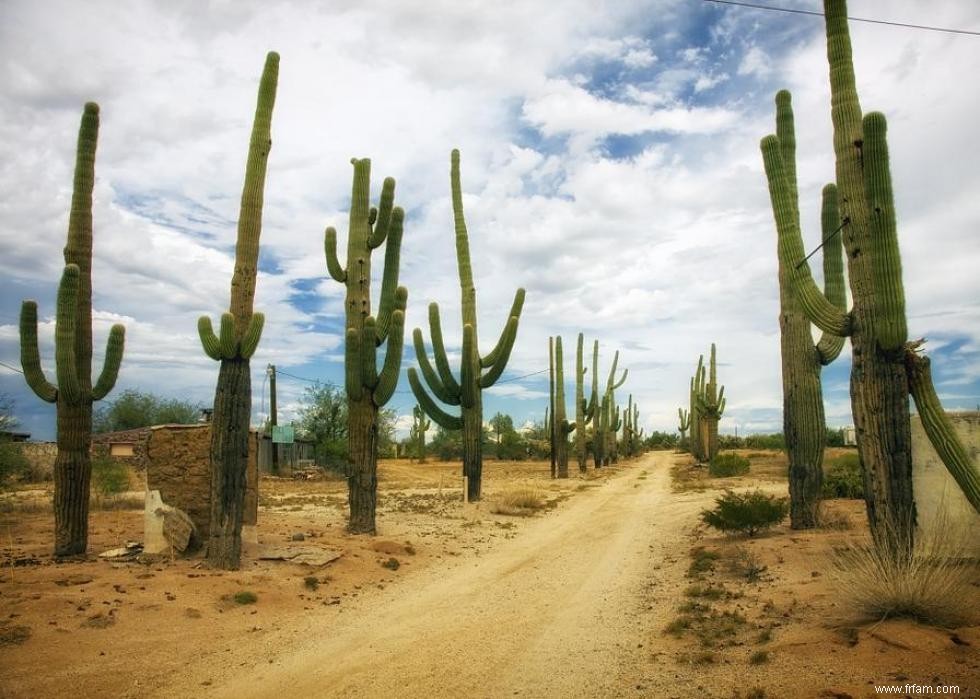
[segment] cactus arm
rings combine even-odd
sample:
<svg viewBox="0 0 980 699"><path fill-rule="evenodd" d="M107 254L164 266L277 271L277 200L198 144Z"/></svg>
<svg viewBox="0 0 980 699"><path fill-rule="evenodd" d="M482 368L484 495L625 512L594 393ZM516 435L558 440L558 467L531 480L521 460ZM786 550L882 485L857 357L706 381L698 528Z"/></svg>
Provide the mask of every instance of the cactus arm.
<svg viewBox="0 0 980 699"><path fill-rule="evenodd" d="M97 381L92 391L92 400L101 400L112 390L117 380L123 354L125 341L125 328L120 324L114 324L111 329L107 343L103 368Z"/></svg>
<svg viewBox="0 0 980 699"><path fill-rule="evenodd" d="M237 352L237 344L235 334L235 316L230 313L223 313L221 317L219 333L219 348L222 358L230 359L236 356Z"/></svg>
<svg viewBox="0 0 980 699"><path fill-rule="evenodd" d="M349 399L356 402L362 398L364 389L361 379L361 364L359 360L361 356L361 333L353 328L348 328L346 332L345 349L345 388Z"/></svg>
<svg viewBox="0 0 980 699"><path fill-rule="evenodd" d="M846 311L846 296L843 271L842 248L841 235L833 235L840 225L840 219L836 184L826 184L822 191L822 204L821 227L824 241L823 250L824 294L829 301L842 311ZM845 343L845 338L824 332L817 345L818 359L822 365L828 365L838 357Z"/></svg>
<svg viewBox="0 0 980 699"><path fill-rule="evenodd" d="M35 301L23 301L20 317L20 333L21 361L26 381L37 396L46 402L53 403L57 401L57 388L47 380L41 367L38 343L37 322L37 305Z"/></svg>
<svg viewBox="0 0 980 699"><path fill-rule="evenodd" d="M373 316L368 316L364 321L360 336L361 340L360 356L361 370L360 381L365 388L372 389L376 387L378 379L377 366L376 322Z"/></svg>
<svg viewBox="0 0 980 699"><path fill-rule="evenodd" d="M76 327L78 296L80 280L80 271L78 265L68 263L65 267L58 291L55 337L56 367L56 379L59 391L63 399L69 403L75 403L82 397L78 371L76 348Z"/></svg>
<svg viewBox="0 0 980 699"><path fill-rule="evenodd" d="M887 126L885 116L879 112L871 112L863 117L864 144L863 149L865 189L871 216L870 229L873 251L872 264L875 283L875 301L877 311L875 327L879 344L886 350L898 349L907 341L907 329L901 261L896 230L896 221L886 136Z"/></svg>
<svg viewBox="0 0 980 699"><path fill-rule="evenodd" d="M510 324L511 319L519 319L521 314L525 296L525 289L519 288L515 294L515 297L508 315L508 320L495 348L491 352L481 359L481 367L487 368L497 363L497 361L502 352L508 356L511 348L504 349L505 341L507 336L506 329ZM513 338L509 343L513 346Z"/></svg>
<svg viewBox="0 0 980 699"><path fill-rule="evenodd" d="M807 317L823 331L843 337L851 334L851 317L828 300L813 280L809 264L803 261L805 256L801 234L795 219L795 204L791 198L784 165L780 152L780 144L777 136L771 135L762 139L761 147L778 237L778 253L785 268L789 273L794 290Z"/></svg>
<svg viewBox="0 0 980 699"><path fill-rule="evenodd" d="M628 369L624 369L621 378L616 382L611 385L611 389L614 390L620 387L625 383L628 373Z"/></svg>
<svg viewBox="0 0 980 699"><path fill-rule="evenodd" d="M479 369L479 362L475 346L475 331L473 325L467 324L463 326L463 337L460 382L461 387L460 398L460 403L463 408L472 408L478 399L477 392L477 386L479 379L475 374Z"/></svg>
<svg viewBox="0 0 980 699"><path fill-rule="evenodd" d="M564 434L569 434L575 431L577 424L575 421L569 422L568 420L564 420L561 425L561 429Z"/></svg>
<svg viewBox="0 0 980 699"><path fill-rule="evenodd" d="M952 426L943 410L933 385L929 358L908 350L906 354L906 366L911 394L930 442L976 512L980 514L980 473L961 441L957 437Z"/></svg>
<svg viewBox="0 0 980 699"><path fill-rule="evenodd" d="M462 192L460 180L460 154L458 149L453 149L451 153L451 196L453 209L458 271L462 293L462 311L464 324L469 323L476 329L476 296L472 273L468 241L468 236L463 209Z"/></svg>
<svg viewBox="0 0 980 699"><path fill-rule="evenodd" d="M393 219L395 180L389 176L383 182L378 209L371 208L369 215L369 225L373 225L373 229L368 238L367 244L369 249L374 249L380 246L388 236Z"/></svg>
<svg viewBox="0 0 980 699"><path fill-rule="evenodd" d="M430 333L433 349L433 355L439 375L448 394L458 396L460 392L460 387L450 369L441 331L441 324L438 304L433 302L429 306Z"/></svg>
<svg viewBox="0 0 980 699"><path fill-rule="evenodd" d="M264 325L265 317L263 313L255 312L250 319L240 345L240 356L244 359L250 359L254 354L260 340Z"/></svg>
<svg viewBox="0 0 980 699"><path fill-rule="evenodd" d="M449 430L460 430L463 426L463 421L461 417L451 415L443 411L432 399L427 393L419 381L417 373L414 368L409 368L407 373L411 389L423 411L442 428Z"/></svg>
<svg viewBox="0 0 980 699"><path fill-rule="evenodd" d="M392 319L392 312L402 304L400 309L404 312L406 300L399 301L399 294L405 287L398 287L398 279L400 252L404 221L404 210L400 207L396 207L389 213L390 222L386 248L378 315L377 320L376 341L379 345L387 339ZM405 295L407 299L407 289Z"/></svg>
<svg viewBox="0 0 980 699"><path fill-rule="evenodd" d="M503 372L509 359L510 354L516 339L519 321L517 316L511 316L507 324L501 337L501 343L497 344L501 350L497 357L497 361L492 365L489 371L480 378L480 384L481 388L489 388L497 381Z"/></svg>
<svg viewBox="0 0 980 699"><path fill-rule="evenodd" d="M678 408L679 426L679 431L683 432L690 428L690 415L689 411L682 410L681 408Z"/></svg>
<svg viewBox="0 0 980 699"><path fill-rule="evenodd" d="M207 316L200 316L198 322L198 331L202 346L206 354L211 358L218 361L222 358L219 341L213 330L211 319Z"/></svg>
<svg viewBox="0 0 980 699"><path fill-rule="evenodd" d="M373 392L374 405L383 406L390 400L397 386L403 351L404 323L404 309L398 308L391 315L391 325L388 339L384 364L378 377L377 386Z"/></svg>
<svg viewBox="0 0 980 699"><path fill-rule="evenodd" d="M418 363L427 384L438 399L450 405L459 405L459 397L458 393L450 393L445 387L429 361L420 329L416 328L413 332L413 342Z"/></svg>
<svg viewBox="0 0 980 699"><path fill-rule="evenodd" d="M326 228L324 238L324 246L326 262L328 270L332 278L340 283L345 284L347 280L347 274L344 268L339 261L337 251L337 234L335 228L331 226Z"/></svg>

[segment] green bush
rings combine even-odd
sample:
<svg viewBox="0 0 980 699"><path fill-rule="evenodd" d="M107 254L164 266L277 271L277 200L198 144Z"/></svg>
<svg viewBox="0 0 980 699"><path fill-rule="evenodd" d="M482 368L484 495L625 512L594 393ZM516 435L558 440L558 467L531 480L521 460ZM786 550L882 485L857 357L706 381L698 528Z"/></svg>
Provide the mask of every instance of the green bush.
<svg viewBox="0 0 980 699"><path fill-rule="evenodd" d="M743 475L749 472L750 464L749 460L734 453L718 453L713 460L709 463L708 471L710 476L717 477L723 477Z"/></svg>
<svg viewBox="0 0 980 699"><path fill-rule="evenodd" d="M860 458L857 453L848 453L835 458L830 463L825 469L822 486L822 497L826 499L842 498L849 499L864 499L864 485Z"/></svg>
<svg viewBox="0 0 980 699"><path fill-rule="evenodd" d="M93 491L99 496L106 498L129 490L129 477L126 465L108 456L93 457L92 464L92 473L91 482Z"/></svg>
<svg viewBox="0 0 980 699"><path fill-rule="evenodd" d="M30 471L31 466L28 460L24 455L19 445L6 439L0 439L0 489L9 482L17 478L21 478Z"/></svg>
<svg viewBox="0 0 980 699"><path fill-rule="evenodd" d="M757 490L743 494L727 491L716 499L716 508L702 511L700 516L704 523L723 532L738 532L753 536L758 532L781 522L788 513L787 498L779 498Z"/></svg>

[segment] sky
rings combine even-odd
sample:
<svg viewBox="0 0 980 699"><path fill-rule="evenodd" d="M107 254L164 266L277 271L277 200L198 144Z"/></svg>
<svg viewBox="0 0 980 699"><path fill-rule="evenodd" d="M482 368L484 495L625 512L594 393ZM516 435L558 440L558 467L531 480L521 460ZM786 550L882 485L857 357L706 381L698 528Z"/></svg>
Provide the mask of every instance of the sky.
<svg viewBox="0 0 980 699"><path fill-rule="evenodd" d="M459 148L483 353L494 347L516 288L528 292L516 344L502 381L484 393L484 416L505 411L517 425L542 420L548 400L548 337L563 337L567 391L572 396L575 336L600 341L600 376L603 382L615 350L630 375L616 397L623 407L632 394L644 429L674 432L699 355L718 345L718 381L727 387L722 433L774 432L782 429L776 239L758 141L774 129L774 94L789 88L795 105L801 214L807 250L819 244L819 191L834 174L823 19L696 0L592 1L259 2L4 0L0 9L0 389L15 401L15 415L36 440L54 438L54 408L33 396L20 373L17 320L23 298L39 301L42 363L53 377L54 296L61 271L78 122L86 100L101 104L94 212L94 374L98 374L110 325L126 325L126 350L115 394L130 388L209 406L219 368L201 349L195 322L227 310L244 166L259 77L267 50L282 54L267 179L255 308L267 314L264 335L252 360L253 424L268 413L266 366L276 365L280 424L295 416L312 381L343 384L343 287L328 276L323 253L323 228L336 226L344 259L353 157L371 157L373 198L387 175L397 179L396 202L406 210L400 281L409 289L403 374L391 403L404 434L414 403L404 371L416 361L409 334L417 326L428 336L427 305L438 301L451 362L458 362L462 331L449 186L449 151ZM980 110L980 91L969 87L980 70L980 37L852 21L855 68L863 109L886 112L911 339L925 336L940 399L949 410L980 405L980 156L975 126ZM850 16L980 31L980 3L852 0ZM823 374L828 425L849 425L850 345ZM820 12L815 0L771 0L768 4ZM383 256L375 255L375 306Z"/></svg>

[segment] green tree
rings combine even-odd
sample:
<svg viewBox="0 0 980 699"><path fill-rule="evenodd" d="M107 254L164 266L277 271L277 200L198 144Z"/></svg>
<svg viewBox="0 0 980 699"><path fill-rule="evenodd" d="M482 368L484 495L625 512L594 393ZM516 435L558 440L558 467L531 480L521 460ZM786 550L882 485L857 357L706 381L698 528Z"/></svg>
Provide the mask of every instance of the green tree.
<svg viewBox="0 0 980 699"><path fill-rule="evenodd" d="M498 460L502 458L502 445L505 435L510 435L515 433L513 422L511 416L498 412L490 419L489 423L494 435L496 444L496 457Z"/></svg>
<svg viewBox="0 0 980 699"><path fill-rule="evenodd" d="M142 392L135 388L124 391L112 402L96 409L93 418L93 431L98 433L125 430L161 424L192 424L196 422L201 409L199 404L174 398L163 398L148 392Z"/></svg>
<svg viewBox="0 0 980 699"><path fill-rule="evenodd" d="M318 464L337 469L344 469L347 459L347 398L343 391L333 386L317 383L307 388L301 401L297 429L303 437L313 440Z"/></svg>
<svg viewBox="0 0 980 699"><path fill-rule="evenodd" d="M15 404L13 398L9 396L6 392L0 392L0 431L9 431L19 424L19 420L15 417L14 412Z"/></svg>

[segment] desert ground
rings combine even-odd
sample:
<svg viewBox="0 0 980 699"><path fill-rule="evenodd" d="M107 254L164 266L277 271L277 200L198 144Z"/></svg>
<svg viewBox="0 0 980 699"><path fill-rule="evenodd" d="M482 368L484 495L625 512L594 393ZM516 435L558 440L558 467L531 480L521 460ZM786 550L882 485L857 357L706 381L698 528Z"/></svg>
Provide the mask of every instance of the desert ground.
<svg viewBox="0 0 980 699"><path fill-rule="evenodd" d="M798 533L784 524L752 538L724 535L706 528L697 517L726 488L785 492L785 459L776 452L747 452L754 466L746 477L711 479L683 453L652 452L605 469L551 480L547 463L485 461L483 501L463 504L457 463L385 461L380 464L379 532L375 538L345 534L345 483L338 478L302 481L262 477L257 544L247 546L241 571L211 571L200 555L124 560L101 559L97 554L142 539L142 511L105 505L91 514L89 557L68 563L53 560L49 486L36 485L0 496L0 698L67 697L496 697L859 698L876 696L875 685L956 686L961 697L980 697L980 619L973 617L955 628L937 628L902 619L856 621L848 609L848 589L835 573L834 551L867 540L862 501L826 502L823 529ZM508 504L516 491L532 491L540 506L522 510ZM260 555L314 554L312 563L260 559ZM980 610L980 579L975 579L967 606Z"/></svg>

